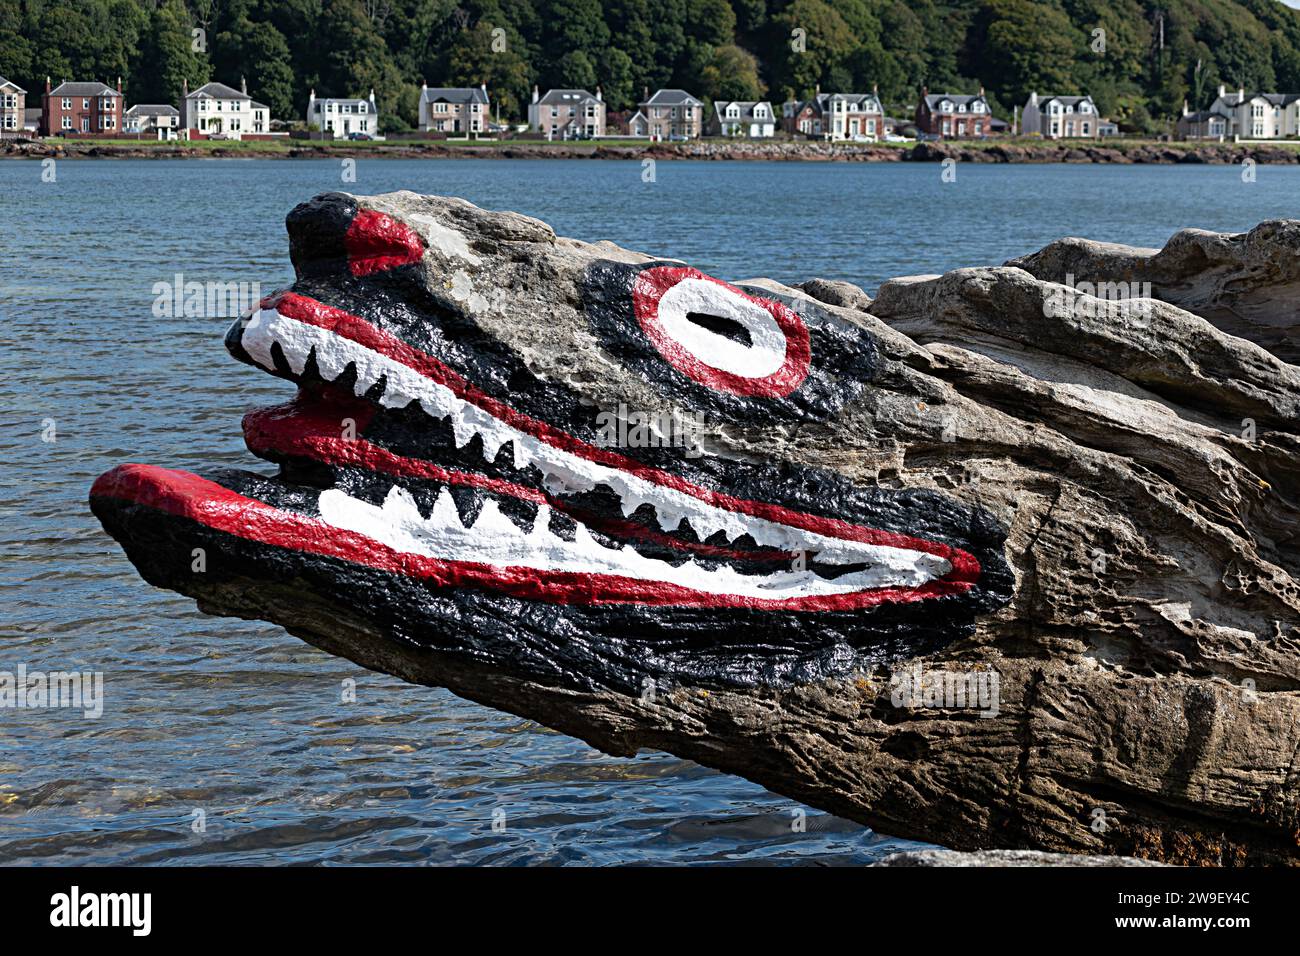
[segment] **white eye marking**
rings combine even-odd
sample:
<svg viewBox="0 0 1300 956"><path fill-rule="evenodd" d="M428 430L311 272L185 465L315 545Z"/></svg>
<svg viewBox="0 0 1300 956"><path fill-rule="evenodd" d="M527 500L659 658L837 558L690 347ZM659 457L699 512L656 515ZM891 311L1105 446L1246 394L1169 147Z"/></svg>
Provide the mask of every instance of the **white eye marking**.
<svg viewBox="0 0 1300 956"><path fill-rule="evenodd" d="M664 292L659 302L658 316L663 332L703 364L727 373L747 378L765 378L779 371L786 361L787 337L772 315L760 305L741 296L716 282L686 277ZM738 342L702 326L688 318L693 313L722 317L741 325L748 334L749 344Z"/></svg>

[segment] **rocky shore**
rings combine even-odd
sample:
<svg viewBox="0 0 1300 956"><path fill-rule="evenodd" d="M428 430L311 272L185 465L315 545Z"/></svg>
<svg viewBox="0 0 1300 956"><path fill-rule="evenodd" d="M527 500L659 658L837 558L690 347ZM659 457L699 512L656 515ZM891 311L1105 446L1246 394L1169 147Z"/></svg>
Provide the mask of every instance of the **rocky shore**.
<svg viewBox="0 0 1300 956"><path fill-rule="evenodd" d="M466 145L441 142L398 141L360 145L291 140L283 143L218 146L144 142L131 145L68 141L19 141L0 143L0 158L174 159L197 158L261 158L294 159L350 158L440 159L445 158L521 159L711 160L793 162L940 162L946 159L977 163L1239 164L1247 158L1259 164L1294 164L1300 161L1300 151L1284 146L1217 144L1191 144L1128 141L1106 145L1014 142L926 143L904 145L770 142L766 143L701 141L683 144L617 145L552 144L529 142Z"/></svg>

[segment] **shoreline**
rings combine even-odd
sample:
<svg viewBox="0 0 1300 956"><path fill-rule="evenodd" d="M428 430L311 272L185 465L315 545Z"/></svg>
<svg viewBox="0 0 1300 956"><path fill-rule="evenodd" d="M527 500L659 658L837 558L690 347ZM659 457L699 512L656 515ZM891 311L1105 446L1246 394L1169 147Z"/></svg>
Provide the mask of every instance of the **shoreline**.
<svg viewBox="0 0 1300 956"><path fill-rule="evenodd" d="M947 159L973 163L1076 164L1239 164L1248 158L1259 164L1300 164L1300 144L1204 144L1131 141L1111 145L1026 142L1022 141L928 142L909 145L699 141L685 144L553 144L539 143L449 144L441 142L378 142L361 145L292 140L284 142L222 143L218 145L150 142L22 141L0 143L0 159L201 159L224 158L306 159L551 159L749 161L778 162L940 162Z"/></svg>

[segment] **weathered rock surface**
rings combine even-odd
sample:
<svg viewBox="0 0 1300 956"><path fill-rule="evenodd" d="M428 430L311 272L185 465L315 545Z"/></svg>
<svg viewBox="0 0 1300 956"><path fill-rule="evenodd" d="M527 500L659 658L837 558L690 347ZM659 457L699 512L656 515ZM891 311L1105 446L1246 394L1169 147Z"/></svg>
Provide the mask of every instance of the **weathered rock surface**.
<svg viewBox="0 0 1300 956"><path fill-rule="evenodd" d="M1230 334L1255 341L1289 363L1300 361L1300 221L1278 220L1263 222L1245 234L1227 235L1189 228L1174 235L1162 249L1144 249L1079 239L1061 239L1036 253L1006 263L1026 270L1037 278L1051 282L1100 283L1150 283L1149 295L1197 314Z"/></svg>
<svg viewBox="0 0 1300 956"><path fill-rule="evenodd" d="M1300 370L1195 314L1192 298L1126 305L1130 313L1009 266L887 282L874 301L837 283L690 285L691 300L671 315L662 299L688 277L678 265L557 237L543 223L454 201L402 193L367 199L322 197L289 218L298 284L227 338L235 356L301 383L296 403L248 416L249 447L284 468L276 479L222 472L205 481L130 465L97 481L91 505L149 581L194 596L206 612L269 619L328 652L548 724L616 756L663 749L889 833L964 849L1027 848L1199 864L1300 863L1300 500ZM898 583L816 564L817 579L743 567L793 590L787 603L702 602L656 585L618 591L597 571L561 581L546 571L480 576L467 562L410 586L402 576L428 571L415 552L453 546L426 481L435 447L439 467L469 467L404 401L436 402L426 383L321 336L320 329L401 358L406 368L446 377L434 357L488 395L585 439L598 409L705 412L694 460L680 448L625 453L719 493L785 507L906 537L907 603ZM751 305L764 309L786 336L785 358L802 354L792 330L808 325L809 360L801 376L746 366L773 328ZM704 568L769 559L737 537L724 557L698 546L683 526L655 546L691 550ZM744 346L728 380L682 342L698 340L682 321ZM583 524L600 502L572 500L561 482L537 482L536 496ZM505 486L480 482L458 509L483 509ZM1261 280L1252 296L1261 318L1286 297ZM647 528L592 524L638 550ZM790 526L859 534L782 512ZM210 549L206 573L187 572L194 546ZM1295 241L1300 223L1271 225L1276 242ZM1233 262L1270 274L1246 244ZM1215 287L1183 267L1186 288ZM546 561L566 561L564 545L548 545ZM395 482L411 500L385 505ZM301 305L307 296L330 300L329 310Z"/></svg>

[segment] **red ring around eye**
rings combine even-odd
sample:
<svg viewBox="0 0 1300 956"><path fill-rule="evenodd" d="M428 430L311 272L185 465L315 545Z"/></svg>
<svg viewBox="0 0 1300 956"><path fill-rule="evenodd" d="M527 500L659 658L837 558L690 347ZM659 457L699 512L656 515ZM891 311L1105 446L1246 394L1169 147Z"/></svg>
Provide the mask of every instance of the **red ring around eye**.
<svg viewBox="0 0 1300 956"><path fill-rule="evenodd" d="M752 296L733 286L688 267L664 267L649 268L638 273L632 288L633 310L644 332L663 357L680 372L699 384L740 396L780 398L788 395L800 386L808 374L810 361L810 343L808 330L801 318L791 309L778 301ZM749 376L719 368L704 361L669 333L660 314L660 304L667 292L685 280L696 280L711 283L745 303L756 305L769 314L784 337L784 360L776 370L764 375Z"/></svg>
<svg viewBox="0 0 1300 956"><path fill-rule="evenodd" d="M385 214L371 210L361 210L354 217L348 228L345 239L349 268L353 276L362 276L420 261L424 252L424 244L417 233L405 224Z"/></svg>

